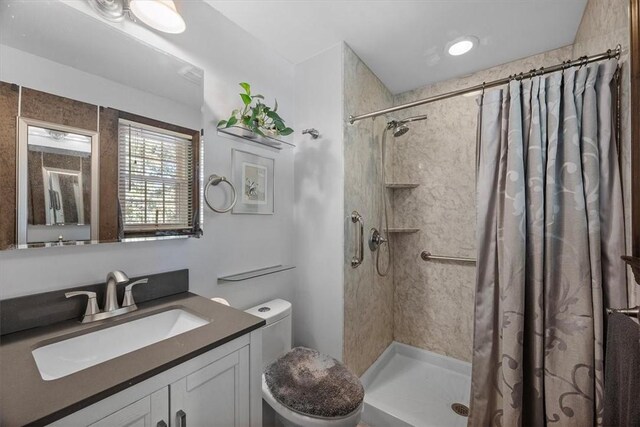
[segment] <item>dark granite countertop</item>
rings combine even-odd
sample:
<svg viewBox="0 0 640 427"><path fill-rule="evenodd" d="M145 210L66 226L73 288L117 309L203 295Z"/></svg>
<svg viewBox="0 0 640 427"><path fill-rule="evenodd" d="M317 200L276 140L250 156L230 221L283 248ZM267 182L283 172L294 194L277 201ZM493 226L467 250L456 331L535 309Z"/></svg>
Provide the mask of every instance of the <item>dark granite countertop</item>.
<svg viewBox="0 0 640 427"><path fill-rule="evenodd" d="M0 425L7 426L48 424L173 367L254 330L264 325L264 320L189 292L185 292L140 304L137 311L94 323L82 324L76 319L2 336L0 344ZM107 361L56 380L44 381L41 377L31 351L41 346L167 310L173 308L182 308L209 320L209 324Z"/></svg>

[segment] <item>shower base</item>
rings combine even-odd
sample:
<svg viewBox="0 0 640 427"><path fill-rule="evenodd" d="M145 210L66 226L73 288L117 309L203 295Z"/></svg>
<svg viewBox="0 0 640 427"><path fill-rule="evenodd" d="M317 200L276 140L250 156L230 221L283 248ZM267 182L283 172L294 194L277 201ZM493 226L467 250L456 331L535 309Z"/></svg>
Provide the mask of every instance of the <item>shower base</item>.
<svg viewBox="0 0 640 427"><path fill-rule="evenodd" d="M464 427L467 423L467 418L458 414L452 410L452 405L457 403L469 406L471 367L469 363L403 344L394 341L364 374L361 379L365 389L364 411L362 421L370 427L404 427L408 426L423 427Z"/></svg>

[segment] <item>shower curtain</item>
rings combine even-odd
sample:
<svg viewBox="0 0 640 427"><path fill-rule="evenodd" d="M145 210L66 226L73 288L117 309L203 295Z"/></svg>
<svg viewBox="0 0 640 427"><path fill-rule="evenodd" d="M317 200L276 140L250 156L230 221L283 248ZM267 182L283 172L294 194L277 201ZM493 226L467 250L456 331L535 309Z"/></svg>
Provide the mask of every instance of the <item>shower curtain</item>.
<svg viewBox="0 0 640 427"><path fill-rule="evenodd" d="M618 61L613 60L520 81L512 80L506 89L489 92L480 98L477 162L477 268L470 426L589 426L602 424L604 317L605 307L627 307L626 272L620 257L624 252L624 225L618 151L615 139L615 93L611 90Z"/></svg>

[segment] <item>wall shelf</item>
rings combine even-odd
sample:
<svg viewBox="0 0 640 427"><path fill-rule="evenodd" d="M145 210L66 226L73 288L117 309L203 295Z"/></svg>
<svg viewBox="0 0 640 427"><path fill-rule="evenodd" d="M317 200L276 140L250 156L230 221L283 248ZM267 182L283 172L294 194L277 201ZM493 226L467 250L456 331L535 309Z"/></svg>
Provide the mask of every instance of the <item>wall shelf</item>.
<svg viewBox="0 0 640 427"><path fill-rule="evenodd" d="M237 126L233 126L228 128L217 128L218 134L233 139L240 140L244 142L257 144L280 150L283 148L292 148L296 146L289 142L271 137L258 135L242 127Z"/></svg>
<svg viewBox="0 0 640 427"><path fill-rule="evenodd" d="M237 282L280 272L290 270L296 267L292 265L277 265L273 266L264 268L226 276L220 277L219 276L218 281L225 282Z"/></svg>
<svg viewBox="0 0 640 427"><path fill-rule="evenodd" d="M389 189L411 189L416 188L421 184L409 183L389 183L385 184L385 187Z"/></svg>
<svg viewBox="0 0 640 427"><path fill-rule="evenodd" d="M391 228L387 229L387 233L394 234L411 234L420 231L420 229L418 228L403 228L398 227L394 228Z"/></svg>

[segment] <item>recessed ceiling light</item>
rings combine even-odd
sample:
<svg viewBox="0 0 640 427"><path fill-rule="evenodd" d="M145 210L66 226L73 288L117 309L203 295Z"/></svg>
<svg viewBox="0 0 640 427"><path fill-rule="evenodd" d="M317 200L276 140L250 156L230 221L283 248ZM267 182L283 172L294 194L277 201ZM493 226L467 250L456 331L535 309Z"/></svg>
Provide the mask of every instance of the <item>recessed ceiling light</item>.
<svg viewBox="0 0 640 427"><path fill-rule="evenodd" d="M471 36L467 36L453 41L448 44L447 51L449 55L454 56L459 56L464 54L470 51L476 46L477 42L477 38Z"/></svg>

